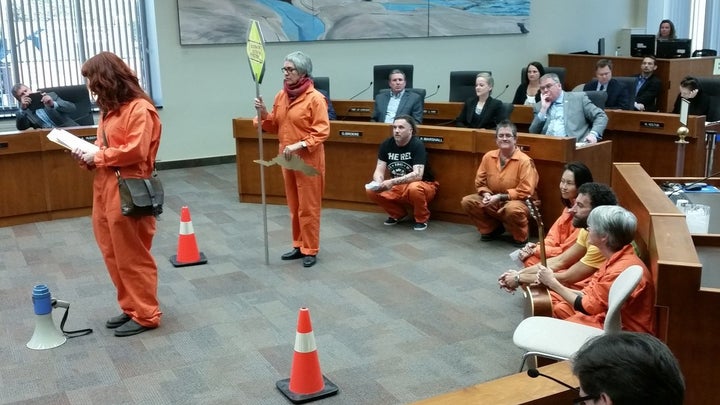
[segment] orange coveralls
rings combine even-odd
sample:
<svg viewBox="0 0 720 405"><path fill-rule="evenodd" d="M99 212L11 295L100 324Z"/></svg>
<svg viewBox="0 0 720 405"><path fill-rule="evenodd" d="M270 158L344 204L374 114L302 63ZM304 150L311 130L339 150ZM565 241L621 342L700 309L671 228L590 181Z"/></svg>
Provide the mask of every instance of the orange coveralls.
<svg viewBox="0 0 720 405"><path fill-rule="evenodd" d="M324 142L329 136L330 129L326 98L311 85L307 90L291 102L284 89L276 94L272 110L262 122L263 131L278 134L279 142L278 154L282 154L284 147L302 141L306 141L307 147L295 152L306 164L314 167L320 173L315 176L308 176L298 171L282 169L285 190L290 216L292 229L293 247L299 248L304 255L316 255L319 250L320 222L322 199L324 190L325 166ZM256 125L259 118L255 117L254 121Z"/></svg>
<svg viewBox="0 0 720 405"><path fill-rule="evenodd" d="M544 239L546 258L549 258L557 256L574 245L576 241L580 228L575 228L572 224L573 215L565 208L562 214L554 223L548 232ZM532 255L525 259L524 264L526 268L534 265L540 263L540 246L538 245L535 249Z"/></svg>
<svg viewBox="0 0 720 405"><path fill-rule="evenodd" d="M118 183L114 168L119 168L122 177L143 178L151 176L160 142L161 125L155 106L143 99L136 99L101 117L97 132L96 145L100 147L94 158L95 172L93 187L93 200L92 219L94 235L101 251L110 276L117 290L117 300L122 311L132 317L138 324L149 327L158 327L161 316L157 294L158 277L156 263L151 253L152 241L156 231L156 218L152 216L130 217L121 215ZM108 146L104 144L104 133L107 138Z"/></svg>
<svg viewBox="0 0 720 405"><path fill-rule="evenodd" d="M523 199L535 194L535 189L538 183L539 177L531 158L517 148L503 168L500 167L499 150L495 150L485 153L477 171L475 181L476 193L463 197L461 205L481 234L490 234L502 223L516 241L525 241L528 237L528 217L529 211ZM481 206L482 196L486 191L492 194L504 193L509 195L509 200L500 204L499 208Z"/></svg>
<svg viewBox="0 0 720 405"><path fill-rule="evenodd" d="M628 331L654 333L654 313L655 293L653 279L649 271L641 260L635 255L632 245L628 244L609 258L593 275L588 285L583 290L582 306L589 315L584 314L574 309L573 304L567 302L555 292L551 291L554 317L595 327L602 329L608 308L609 291L612 284L622 271L632 265L640 265L643 269L643 276L640 282L621 309L622 329Z"/></svg>

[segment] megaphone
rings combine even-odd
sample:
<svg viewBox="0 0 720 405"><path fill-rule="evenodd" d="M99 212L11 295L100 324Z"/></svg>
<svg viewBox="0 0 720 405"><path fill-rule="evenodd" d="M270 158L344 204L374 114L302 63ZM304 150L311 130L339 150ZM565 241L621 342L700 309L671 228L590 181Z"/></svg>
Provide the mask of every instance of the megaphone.
<svg viewBox="0 0 720 405"><path fill-rule="evenodd" d="M49 288L45 285L41 284L34 287L32 297L36 319L36 324L34 332L30 340L26 345L29 349L38 350L43 350L57 347L65 343L67 339L65 335L59 330L55 326L52 316L52 310L54 306L66 306L64 301L52 300Z"/></svg>

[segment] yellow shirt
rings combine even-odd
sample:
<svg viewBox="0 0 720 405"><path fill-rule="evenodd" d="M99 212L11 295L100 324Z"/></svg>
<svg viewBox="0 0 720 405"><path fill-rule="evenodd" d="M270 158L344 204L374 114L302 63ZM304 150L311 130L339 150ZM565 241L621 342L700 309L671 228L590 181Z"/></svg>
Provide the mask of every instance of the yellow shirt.
<svg viewBox="0 0 720 405"><path fill-rule="evenodd" d="M586 265L597 269L604 263L606 259L604 257L596 246L588 244L587 240L588 238L588 233L587 229L581 229L578 234L577 243L586 248L586 254L581 258L580 262Z"/></svg>

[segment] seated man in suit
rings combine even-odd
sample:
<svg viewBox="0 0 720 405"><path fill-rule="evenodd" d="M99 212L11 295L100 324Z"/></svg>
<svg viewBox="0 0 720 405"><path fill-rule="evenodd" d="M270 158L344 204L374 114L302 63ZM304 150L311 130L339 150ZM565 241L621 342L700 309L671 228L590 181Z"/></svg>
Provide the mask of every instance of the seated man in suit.
<svg viewBox="0 0 720 405"><path fill-rule="evenodd" d="M639 111L655 112L658 111L657 105L657 101L661 88L661 81L654 73L657 68L655 56L645 56L641 64L641 73L636 76L635 88L629 90L634 91L634 98L633 109Z"/></svg>
<svg viewBox="0 0 720 405"><path fill-rule="evenodd" d="M563 92L559 78L555 73L547 73L540 78L541 101L534 105L534 118L529 128L529 132L565 137L575 137L580 142L594 143L602 139L602 134L608 124L608 118L604 111L593 104L584 92Z"/></svg>
<svg viewBox="0 0 720 405"><path fill-rule="evenodd" d="M41 93L41 107L33 108L32 103L31 94L36 93L23 84L20 83L13 86L12 91L13 96L18 100L20 108L16 114L16 126L18 130L24 130L30 128L42 128L63 127L78 126L78 124L68 115L76 110L75 104L62 99L55 93Z"/></svg>
<svg viewBox="0 0 720 405"><path fill-rule="evenodd" d="M394 69L389 76L389 80L390 92L381 92L375 98L374 108L371 120L377 122L393 123L395 117L401 115L410 115L418 124L422 123L424 101L420 95L414 92L406 91L406 84L405 73L398 69Z"/></svg>
<svg viewBox="0 0 720 405"><path fill-rule="evenodd" d="M595 73L596 78L585 84L583 91L606 91L607 97L605 108L610 109L630 110L631 108L629 89L617 80L612 78L612 69L613 65L611 60L607 59L601 59L597 61Z"/></svg>

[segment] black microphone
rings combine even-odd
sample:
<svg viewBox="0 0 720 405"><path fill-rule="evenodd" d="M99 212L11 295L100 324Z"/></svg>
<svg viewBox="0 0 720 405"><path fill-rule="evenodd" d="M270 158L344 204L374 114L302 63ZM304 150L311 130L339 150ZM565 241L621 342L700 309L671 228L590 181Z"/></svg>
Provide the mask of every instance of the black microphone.
<svg viewBox="0 0 720 405"><path fill-rule="evenodd" d="M561 385L574 391L579 392L579 388L573 387L568 384L548 375L541 373L536 369L535 368L531 368L527 370L527 375L531 377L531 378L535 378L539 376L542 376L551 380Z"/></svg>
<svg viewBox="0 0 720 405"><path fill-rule="evenodd" d="M509 87L509 84L506 84L506 85L499 95L494 98L499 99L506 91Z"/></svg>
<svg viewBox="0 0 720 405"><path fill-rule="evenodd" d="M440 86L441 85L437 85L436 91L431 94L426 96L424 99L427 99L437 94L439 90Z"/></svg>
<svg viewBox="0 0 720 405"><path fill-rule="evenodd" d="M716 172L707 176L700 180L693 182L684 184L677 188L672 187L668 184L663 184L663 186L670 186L673 191L669 194L667 194L668 197L672 196L681 191L691 190L691 187L703 183L712 177L716 177L716 176L720 175L720 172Z"/></svg>
<svg viewBox="0 0 720 405"><path fill-rule="evenodd" d="M352 100L356 98L358 96L365 92L373 85L373 81L371 81L369 85L361 91L350 98L350 100Z"/></svg>

